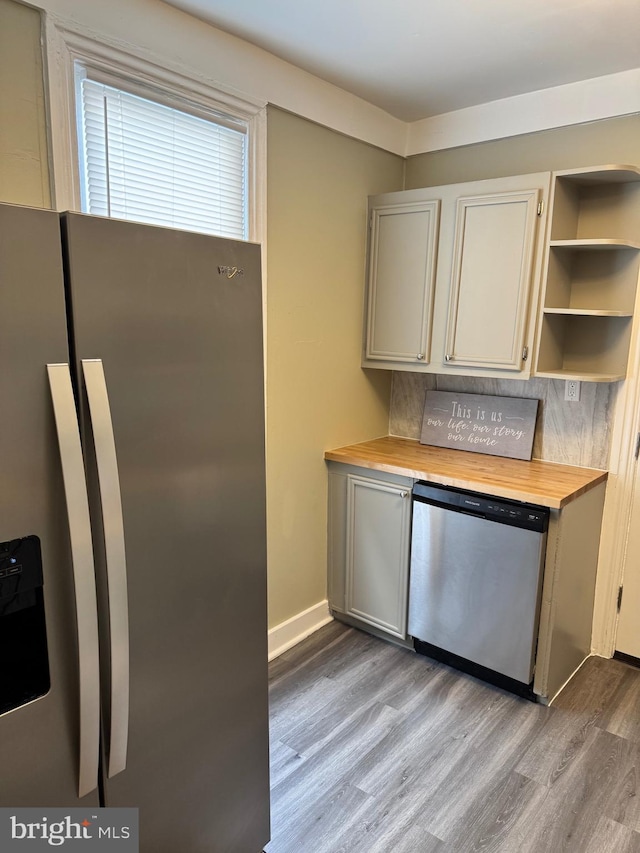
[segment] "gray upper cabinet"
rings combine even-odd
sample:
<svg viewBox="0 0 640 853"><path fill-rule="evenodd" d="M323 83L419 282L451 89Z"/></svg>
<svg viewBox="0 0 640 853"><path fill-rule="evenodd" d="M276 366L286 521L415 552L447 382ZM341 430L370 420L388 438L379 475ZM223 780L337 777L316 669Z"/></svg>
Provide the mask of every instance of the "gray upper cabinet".
<svg viewBox="0 0 640 853"><path fill-rule="evenodd" d="M445 360L460 365L521 371L522 366L529 294L531 286L539 199L540 193L536 188L525 191L460 197L457 203Z"/></svg>
<svg viewBox="0 0 640 853"><path fill-rule="evenodd" d="M428 362L430 353L433 299L435 279L435 261L439 214L439 200L428 200L413 203L373 206L370 212L369 294L365 341L365 359L384 362Z"/></svg>
<svg viewBox="0 0 640 853"><path fill-rule="evenodd" d="M483 376L529 378L535 341L537 311L540 295L550 177L548 172L393 193L370 198L371 227L363 366L406 370Z"/></svg>

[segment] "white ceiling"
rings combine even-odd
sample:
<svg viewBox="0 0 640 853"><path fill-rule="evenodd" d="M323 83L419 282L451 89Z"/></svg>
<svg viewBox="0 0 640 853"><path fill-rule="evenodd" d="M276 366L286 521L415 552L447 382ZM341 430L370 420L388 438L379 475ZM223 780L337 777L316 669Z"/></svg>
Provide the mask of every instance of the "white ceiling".
<svg viewBox="0 0 640 853"><path fill-rule="evenodd" d="M402 120L412 121L507 97L640 67L640 0L165 0L171 4L260 47L360 97Z"/></svg>

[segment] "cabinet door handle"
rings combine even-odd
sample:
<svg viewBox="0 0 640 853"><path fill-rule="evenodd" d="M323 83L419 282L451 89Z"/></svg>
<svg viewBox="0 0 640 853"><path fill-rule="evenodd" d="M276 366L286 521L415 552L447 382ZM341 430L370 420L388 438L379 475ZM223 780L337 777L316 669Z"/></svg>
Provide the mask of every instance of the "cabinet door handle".
<svg viewBox="0 0 640 853"><path fill-rule="evenodd" d="M423 353L418 353L416 356L417 359L420 360L424 360L425 356Z"/></svg>
<svg viewBox="0 0 640 853"><path fill-rule="evenodd" d="M400 493L400 497L404 499L405 498L407 497L408 493L407 491L401 491Z"/></svg>

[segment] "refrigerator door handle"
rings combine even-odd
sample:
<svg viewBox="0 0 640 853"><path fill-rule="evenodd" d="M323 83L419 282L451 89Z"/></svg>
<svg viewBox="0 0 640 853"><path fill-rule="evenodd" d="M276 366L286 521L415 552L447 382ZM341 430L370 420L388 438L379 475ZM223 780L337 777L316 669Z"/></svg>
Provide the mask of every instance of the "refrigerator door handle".
<svg viewBox="0 0 640 853"><path fill-rule="evenodd" d="M97 605L93 551L86 481L77 415L69 364L47 364L48 375L59 447L68 519L75 591L79 666L79 797L83 797L98 786L100 719L99 647Z"/></svg>
<svg viewBox="0 0 640 853"><path fill-rule="evenodd" d="M103 522L108 590L110 652L110 679L111 687L108 741L108 757L107 776L112 777L126 768L129 718L129 638L127 577L123 519L119 477L113 428L108 395L102 361L98 359L82 360L82 367L87 395L95 450Z"/></svg>

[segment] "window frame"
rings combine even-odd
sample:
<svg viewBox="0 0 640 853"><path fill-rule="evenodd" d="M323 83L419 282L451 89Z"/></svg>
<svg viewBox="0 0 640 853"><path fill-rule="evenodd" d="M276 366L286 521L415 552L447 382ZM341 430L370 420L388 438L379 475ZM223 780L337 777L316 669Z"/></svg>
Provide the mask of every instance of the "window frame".
<svg viewBox="0 0 640 853"><path fill-rule="evenodd" d="M176 108L210 119L219 117L222 122L245 127L248 139L247 177L248 221L247 239L264 245L266 234L266 103L226 91L209 80L193 72L186 73L116 46L88 38L47 16L45 27L48 79L48 109L51 134L52 176L54 206L60 210L81 211L80 170L77 129L78 109L76 102L75 78L77 65L85 68L89 76Z"/></svg>
<svg viewBox="0 0 640 853"><path fill-rule="evenodd" d="M217 234L217 236L231 236L235 239L247 240L249 235L249 153L250 131L248 122L218 111L207 110L199 103L194 103L184 98L179 98L155 87L146 86L111 73L104 72L77 60L73 62L75 86L74 90L76 113L76 129L79 187L81 198L80 202L83 212L92 213L87 208L89 188L87 181L86 142L84 129L83 102L80 91L83 80L106 86L127 96L132 96L179 113L200 119L212 125L229 129L244 136L242 160L242 217L241 222L242 234L231 235L203 229L203 233ZM105 139L107 151L111 143L106 123L105 122ZM124 218L142 222L154 222L152 220L126 216ZM155 224L164 224L170 227L189 227L159 222ZM234 169L230 174L238 174Z"/></svg>

